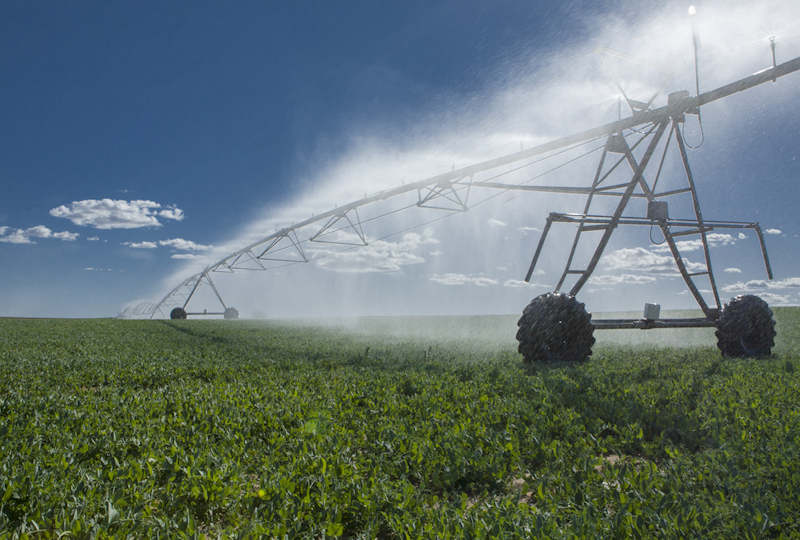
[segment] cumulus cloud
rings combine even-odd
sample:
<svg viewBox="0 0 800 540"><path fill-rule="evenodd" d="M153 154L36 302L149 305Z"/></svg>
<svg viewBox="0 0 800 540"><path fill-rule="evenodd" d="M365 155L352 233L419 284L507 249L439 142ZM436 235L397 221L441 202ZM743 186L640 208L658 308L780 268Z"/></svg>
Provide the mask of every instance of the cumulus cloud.
<svg viewBox="0 0 800 540"><path fill-rule="evenodd" d="M723 287L722 291L729 293L745 293L752 292L761 295L761 291L774 290L791 289L800 288L800 277L795 277L776 281L756 280L752 280L745 282L739 282Z"/></svg>
<svg viewBox="0 0 800 540"><path fill-rule="evenodd" d="M403 266L425 263L425 259L413 252L424 245L438 243L437 239L427 238L415 233L406 233L400 242L393 242L381 240L371 242L366 246L353 250L335 252L319 248L313 248L308 250L315 260L318 267L327 270L342 273L391 273L400 271Z"/></svg>
<svg viewBox="0 0 800 540"><path fill-rule="evenodd" d="M604 256L603 262L609 269L635 271L658 275L675 275L679 273L672 256L661 255L642 247L635 248L622 248ZM695 263L683 258L682 262L689 272L704 271L706 267L704 263Z"/></svg>
<svg viewBox="0 0 800 540"><path fill-rule="evenodd" d="M707 235L707 240L710 247L725 246L735 244L735 239L729 234L711 233ZM698 238L693 240L677 241L676 244L677 248L682 252L695 251L703 248L702 240ZM653 251L658 252L670 252L670 247L665 244L654 248Z"/></svg>
<svg viewBox="0 0 800 540"><path fill-rule="evenodd" d="M767 229L765 232L768 234L774 235L778 235L782 234L782 231L777 229Z"/></svg>
<svg viewBox="0 0 800 540"><path fill-rule="evenodd" d="M203 245L187 240L180 238L174 238L176 239L162 240L158 242L159 245L171 247L178 250L185 251L206 251L214 247L211 245ZM177 256L172 258L178 258ZM185 256L180 258L186 258Z"/></svg>
<svg viewBox="0 0 800 540"><path fill-rule="evenodd" d="M177 253L172 255L171 256L172 259L192 259L197 258L197 255L189 253Z"/></svg>
<svg viewBox="0 0 800 540"><path fill-rule="evenodd" d="M210 245L204 245L180 238L175 239L161 240L157 242L146 241L138 242L123 242L121 245L139 249L155 249L159 246L171 247L176 250L183 251L204 251L214 248ZM195 255L187 256L174 256L171 258L182 259L194 259Z"/></svg>
<svg viewBox="0 0 800 540"><path fill-rule="evenodd" d="M730 267L732 268L728 268L724 269L724 272L729 273L741 273L742 271L738 268Z"/></svg>
<svg viewBox="0 0 800 540"><path fill-rule="evenodd" d="M50 210L50 215L68 219L77 225L86 226L102 229L126 229L148 227L158 227L162 225L158 218L169 219L180 221L184 218L183 211L173 205L162 209L162 205L153 201L141 200L134 200L130 201L106 199L98 200L88 199L57 207Z"/></svg>
<svg viewBox="0 0 800 540"><path fill-rule="evenodd" d="M746 239L747 237L747 235L745 233L741 232L738 234L738 238L741 239Z"/></svg>
<svg viewBox="0 0 800 540"><path fill-rule="evenodd" d="M759 292L758 295L764 301L771 305L785 305L791 303L791 295L784 295L768 292Z"/></svg>
<svg viewBox="0 0 800 540"><path fill-rule="evenodd" d="M506 223L496 219L489 219L487 223L491 226L498 227L506 227L507 225Z"/></svg>
<svg viewBox="0 0 800 540"><path fill-rule="evenodd" d="M519 227L518 230L524 234L530 233L531 232L539 232L542 230L536 227L530 227L526 226L524 227Z"/></svg>
<svg viewBox="0 0 800 540"><path fill-rule="evenodd" d="M677 271L672 256L659 255L642 247L635 248L625 248L617 250L604 256L603 263L609 268L613 270L637 270L646 272L671 273Z"/></svg>
<svg viewBox="0 0 800 540"><path fill-rule="evenodd" d="M498 280L480 276L482 275L477 276L454 273L447 273L442 275L436 274L429 280L445 285L468 285L483 286L496 285Z"/></svg>
<svg viewBox="0 0 800 540"><path fill-rule="evenodd" d="M66 231L62 231L64 232L53 233L53 238L59 239L65 241L75 241L79 235L78 233L71 233Z"/></svg>
<svg viewBox="0 0 800 540"><path fill-rule="evenodd" d="M145 241L141 242L124 242L120 244L126 246L133 248L142 249L155 249L159 246L154 242Z"/></svg>
<svg viewBox="0 0 800 540"><path fill-rule="evenodd" d="M26 229L12 229L6 226L0 228L0 242L14 243L19 244L32 244L37 243L31 238L53 238L65 241L74 241L79 235L78 233L62 232L55 233L47 227L43 225L39 225Z"/></svg>
<svg viewBox="0 0 800 540"><path fill-rule="evenodd" d="M88 237L87 240L90 241L99 241L100 239L99 237L95 236L91 237Z"/></svg>

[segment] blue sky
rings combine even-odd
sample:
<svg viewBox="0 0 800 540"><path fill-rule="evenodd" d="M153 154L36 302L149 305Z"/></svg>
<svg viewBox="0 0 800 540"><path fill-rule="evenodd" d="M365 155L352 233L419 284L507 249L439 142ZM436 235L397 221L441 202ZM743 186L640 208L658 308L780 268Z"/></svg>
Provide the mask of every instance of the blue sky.
<svg viewBox="0 0 800 540"><path fill-rule="evenodd" d="M81 2L4 3L0 9L0 138L0 316L106 317L139 303L157 301L181 280L235 250L279 228L375 192L508 153L617 119L617 91L595 48L601 45L666 67L675 74L666 91L695 90L688 2L623 2L613 11L595 2L306 2ZM366 231L372 244L359 253L327 256L309 264L214 278L227 301L249 317L370 314L517 313L534 296L554 287L565 260L560 236L532 286L520 284L549 211L580 211L583 200L511 194L426 226L437 215L411 209ZM776 280L767 283L754 235L717 237L711 251L722 297L753 291L775 305L800 304L800 220L797 216L799 73L703 109L704 144L690 155L706 219L760 221L766 234ZM701 92L771 66L768 37L775 36L779 63L800 56L800 9L795 2L769 0L754 7L728 2L697 2ZM592 310L637 309L647 300L676 308L695 305L681 282L662 269L664 253L637 229L616 235L593 280L580 296ZM611 67L632 97L649 96L658 74L642 65L620 62ZM592 163L575 172L574 184L591 182ZM687 140L700 141L695 118L686 127ZM216 309L213 299L198 296L196 309ZM403 203L389 201L376 214Z"/></svg>

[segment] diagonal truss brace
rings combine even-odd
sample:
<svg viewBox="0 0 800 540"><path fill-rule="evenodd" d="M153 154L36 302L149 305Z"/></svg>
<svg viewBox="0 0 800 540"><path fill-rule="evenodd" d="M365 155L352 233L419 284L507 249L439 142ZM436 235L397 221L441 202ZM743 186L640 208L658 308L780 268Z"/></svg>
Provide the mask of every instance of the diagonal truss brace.
<svg viewBox="0 0 800 540"><path fill-rule="evenodd" d="M418 191L419 201L416 203L417 207L461 212L465 212L469 209L467 202L472 183L471 184L472 177L470 177L470 183L463 185L458 184L458 180L454 181L443 181L433 185L420 187ZM451 204L451 206L436 206L428 203L437 199L443 199ZM466 190L463 199L459 192Z"/></svg>
<svg viewBox="0 0 800 540"><path fill-rule="evenodd" d="M329 220L319 231L309 238L309 241L320 243L354 246L365 246L369 245L363 230L363 225L358 212L358 208L352 209L355 220L350 218L351 209L344 211L332 216ZM352 230L359 238L360 242L350 242L324 239L325 236L332 235L339 232ZM346 224L340 229L331 230L336 224L346 220Z"/></svg>
<svg viewBox="0 0 800 540"><path fill-rule="evenodd" d="M610 135L606 150L624 155L623 159L628 162L633 174L613 216L591 216L588 212L592 197L596 192L606 152L601 159L592 187L588 192L587 203L583 214L567 214L551 213L547 220L525 280L530 281L552 223L557 222L578 224L578 228L567 265L556 288L558 292L568 274L575 274L579 276L569 294L576 295L591 276L614 230L620 225L643 225L656 226L661 230L681 276L700 307L709 319L717 319L721 305L711 263L707 234L717 228L748 228L754 230L759 238L768 277L772 280L772 272L762 232L758 223L707 221L702 217L693 176L690 169L683 141L678 127L682 119L673 117L671 131L675 136L687 181L688 188L659 193L654 192L663 163L663 155L652 189L643 176L651 157L669 122L664 120L659 124L641 162L637 162L622 135ZM622 218L627 202L634 196L634 190L637 186L642 191L641 195L651 204L658 203L657 199L681 193L691 194L695 214L694 219L672 220L665 216L650 215L649 209L647 218ZM705 270L689 272L674 238L688 235L700 235L705 262ZM586 268L582 270L571 269L572 260L581 233L586 231L603 231L602 236ZM709 307L693 280L698 276L707 276L714 297L715 307ZM667 150L670 137L664 149L664 157ZM681 229L673 232L672 227Z"/></svg>
<svg viewBox="0 0 800 540"><path fill-rule="evenodd" d="M255 258L261 261L286 262L293 263L301 262L306 263L309 261L296 234L296 230L283 230L268 243L266 248ZM272 253L277 253L287 249L294 250L299 256L299 258L285 258L278 256L273 256ZM281 243L285 244L279 248L278 247Z"/></svg>
<svg viewBox="0 0 800 540"><path fill-rule="evenodd" d="M227 307L223 299L215 285L211 279L208 271L205 271L198 276L193 287L191 292L187 297L182 307L183 307L184 311L189 302L192 298L199 287L205 281L209 285L210 285L213 291L220 302L225 311Z"/></svg>

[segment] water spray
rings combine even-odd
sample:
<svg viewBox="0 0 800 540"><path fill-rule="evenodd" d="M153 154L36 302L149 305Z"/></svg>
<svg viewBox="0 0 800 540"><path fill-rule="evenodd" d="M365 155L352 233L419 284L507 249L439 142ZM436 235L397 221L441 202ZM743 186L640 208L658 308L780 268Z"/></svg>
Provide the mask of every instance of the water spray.
<svg viewBox="0 0 800 540"><path fill-rule="evenodd" d="M696 91L696 95L700 96L699 85L699 75L698 52L697 34L696 19L695 21L696 14L696 10L694 6L690 6L688 11L692 28L692 36L694 60Z"/></svg>
<svg viewBox="0 0 800 540"><path fill-rule="evenodd" d="M690 6L688 11L691 23L692 31L692 38L694 62L695 78L696 96L700 96L699 85L699 72L698 49L696 18L696 10L694 6ZM698 149L704 144L704 133L700 108L698 107L697 109L689 112L689 114L696 114L698 118L698 124L700 132L700 142L695 146L689 145L687 142L686 146L691 149Z"/></svg>
<svg viewBox="0 0 800 540"><path fill-rule="evenodd" d="M752 229L758 236L768 279L773 278L763 234L758 222L713 221L703 218L682 132L686 114L699 114L700 107L800 70L800 58L778 65L773 58L773 67L705 93L699 93L697 41L692 9L696 96L685 90L668 94L667 105L653 110L654 95L645 102L633 100L622 92L631 109L631 116L534 147L458 169L429 178L376 193L279 230L223 258L173 288L151 312L152 318L177 305L171 313L179 316L221 313L210 310L187 312L187 306L200 286L210 286L228 316L238 315L223 300L211 277L212 273L229 273L264 270L312 261L327 255L316 256L304 248L315 243L346 245L344 251L366 246L372 241L364 229L375 220L409 209L432 209L449 212L419 226L429 224L476 206L468 199L471 189L581 195L587 198L583 214L551 213L547 219L525 280L531 279L552 225L565 223L577 228L566 265L555 290L531 301L519 322L519 350L527 361L582 360L590 356L594 329L717 327L718 346L725 356L756 356L769 353L774 343L774 322L771 311L764 301L748 294L721 305L710 259L708 234L716 229ZM691 319L661 319L657 304L648 305L642 319L593 320L576 297L592 275L614 231L621 226L645 226L660 229L680 275L705 316ZM557 156L558 163L548 170L552 173L564 165L563 152L585 152L566 163L594 155L597 150L603 150L590 185L543 185L531 183L548 173L539 174L520 183L502 181L506 175ZM666 189L658 181L673 137L684 169L680 189ZM677 237L699 236L705 260L702 270L687 269ZM364 220L358 210L373 204L416 195L415 202ZM686 219L670 216L668 201L688 198L694 215ZM603 198L617 201L615 209L609 216L591 212L594 202ZM593 240L594 249L588 261L578 262L578 243ZM647 201L647 213L641 217L626 211L631 200ZM713 304L706 301L696 280L705 281L713 296ZM585 151L585 145L602 140L605 145ZM573 285L566 294L560 291L568 279ZM655 168L654 178L649 182L645 173ZM352 240L341 242L343 234Z"/></svg>
<svg viewBox="0 0 800 540"><path fill-rule="evenodd" d="M776 67L776 51L775 36L772 36L769 38L771 51L772 52L773 68ZM778 81L775 79L773 79L772 83L776 83Z"/></svg>

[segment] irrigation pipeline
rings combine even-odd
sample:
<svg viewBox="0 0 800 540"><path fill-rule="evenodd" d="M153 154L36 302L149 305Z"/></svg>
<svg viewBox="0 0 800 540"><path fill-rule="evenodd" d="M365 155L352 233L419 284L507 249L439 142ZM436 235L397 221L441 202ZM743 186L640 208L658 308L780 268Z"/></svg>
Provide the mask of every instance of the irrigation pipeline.
<svg viewBox="0 0 800 540"><path fill-rule="evenodd" d="M231 272L235 270L229 263L251 253L253 249L286 237L298 229L326 220L335 220L360 207L403 194L432 187L452 188L461 186L538 191L544 190L565 193L584 193L584 188L536 188L532 186L518 186L485 182L471 182L459 185L458 180L470 178L479 173L587 142L591 140L631 130L639 126L656 123L696 111L702 106L771 81L800 70L800 57L734 82L693 97L681 92L669 95L668 105L657 109L639 111L629 117L525 150L438 175L433 177L384 191L323 213L291 226L282 229L253 243L206 267L203 271L188 278L172 290L158 303L153 312L153 316L185 287L193 287L192 291L183 305L187 305L198 285L208 273L224 267Z"/></svg>

